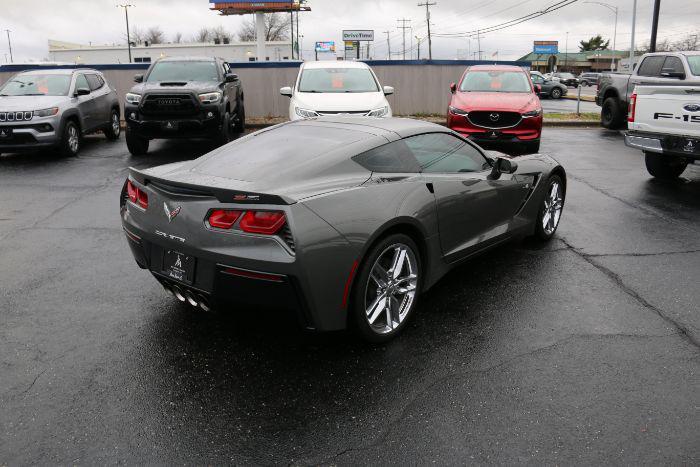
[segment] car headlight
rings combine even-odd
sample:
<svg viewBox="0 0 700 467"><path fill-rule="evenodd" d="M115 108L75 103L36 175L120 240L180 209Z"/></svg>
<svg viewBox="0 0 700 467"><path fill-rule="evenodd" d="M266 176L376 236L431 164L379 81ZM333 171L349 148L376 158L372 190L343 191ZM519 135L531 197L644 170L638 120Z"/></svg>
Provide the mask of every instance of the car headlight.
<svg viewBox="0 0 700 467"><path fill-rule="evenodd" d="M295 113L299 116L303 118L312 118L317 117L320 115L318 113L312 110L308 110L297 107L295 107Z"/></svg>
<svg viewBox="0 0 700 467"><path fill-rule="evenodd" d="M537 117L541 115L542 115L542 108L523 113L522 116L524 118L530 118Z"/></svg>
<svg viewBox="0 0 700 467"><path fill-rule="evenodd" d="M367 116L372 117L383 117L387 116L389 112L389 106L385 106L380 108L372 110L373 111L368 112Z"/></svg>
<svg viewBox="0 0 700 467"><path fill-rule="evenodd" d="M126 102L132 104L137 105L139 104L141 99L141 95L140 94L132 93L126 93L125 98Z"/></svg>
<svg viewBox="0 0 700 467"><path fill-rule="evenodd" d="M449 106L449 112L455 115L463 116L467 116L468 114L469 113L465 111L451 106Z"/></svg>
<svg viewBox="0 0 700 467"><path fill-rule="evenodd" d="M211 104L219 102L222 96L222 92L211 92L207 93L199 94L199 99L202 104Z"/></svg>
<svg viewBox="0 0 700 467"><path fill-rule="evenodd" d="M59 109L58 107L53 107L51 108L50 108L39 110L34 111L33 115L36 117L46 117L55 115L58 113Z"/></svg>

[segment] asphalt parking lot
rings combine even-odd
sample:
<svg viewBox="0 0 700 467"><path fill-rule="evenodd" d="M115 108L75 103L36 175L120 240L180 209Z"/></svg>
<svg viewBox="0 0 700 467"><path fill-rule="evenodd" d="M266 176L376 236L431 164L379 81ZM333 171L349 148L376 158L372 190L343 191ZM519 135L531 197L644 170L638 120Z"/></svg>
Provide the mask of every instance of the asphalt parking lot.
<svg viewBox="0 0 700 467"><path fill-rule="evenodd" d="M197 313L168 296L151 276L135 266L119 223L118 198L129 165L144 167L190 158L208 150L199 143L158 143L147 157L130 158L123 140L112 144L100 136L88 137L79 157L66 159L47 154L2 156L0 168L0 464L138 464L424 464L428 463L571 464L698 464L700 454L700 166L689 166L681 180L667 184L649 178L640 152L625 147L620 134L599 129L544 129L542 150L561 160L569 175L566 204L557 237L545 247L531 242L513 242L459 267L425 295L404 334L386 346L370 347L343 333L308 335L295 328L293 319L272 312L260 317L254 310L234 310L229 314Z"/></svg>

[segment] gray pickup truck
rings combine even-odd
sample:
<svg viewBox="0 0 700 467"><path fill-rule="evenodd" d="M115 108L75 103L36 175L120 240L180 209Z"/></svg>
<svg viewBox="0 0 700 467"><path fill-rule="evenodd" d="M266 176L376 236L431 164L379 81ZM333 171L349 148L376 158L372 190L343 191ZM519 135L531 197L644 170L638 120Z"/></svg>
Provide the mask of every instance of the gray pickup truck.
<svg viewBox="0 0 700 467"><path fill-rule="evenodd" d="M700 85L700 52L695 51L691 52L660 52L645 54L632 74L605 73L601 75L596 98L596 103L602 107L601 114L601 125L606 128L613 129L619 129L625 127L628 110L629 99L637 85L680 85L685 86Z"/></svg>
<svg viewBox="0 0 700 467"><path fill-rule="evenodd" d="M102 73L93 69L38 69L20 73L12 77L0 87L0 153L53 148L65 156L74 156L79 152L82 135L102 130L108 139L115 140L120 136L120 108L116 92L107 83Z"/></svg>

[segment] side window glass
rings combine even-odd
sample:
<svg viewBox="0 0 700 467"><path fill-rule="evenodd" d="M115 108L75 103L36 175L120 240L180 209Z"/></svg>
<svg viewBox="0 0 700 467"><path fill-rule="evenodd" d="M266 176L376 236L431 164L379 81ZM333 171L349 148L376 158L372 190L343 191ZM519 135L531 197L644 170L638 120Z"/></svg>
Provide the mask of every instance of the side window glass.
<svg viewBox="0 0 700 467"><path fill-rule="evenodd" d="M683 65L681 61L678 57L670 56L666 58L662 69L665 71L669 70L668 71L684 73L685 71Z"/></svg>
<svg viewBox="0 0 700 467"><path fill-rule="evenodd" d="M655 77L660 76L661 69L664 62L666 58L665 56L652 56L644 59L642 63L639 68L638 75L643 76L651 77Z"/></svg>
<svg viewBox="0 0 700 467"><path fill-rule="evenodd" d="M404 141L396 141L378 147L364 153L357 155L352 158L355 162L361 165L372 172L387 173L416 173L420 171L419 167Z"/></svg>
<svg viewBox="0 0 700 467"><path fill-rule="evenodd" d="M475 172L484 170L488 164L484 156L473 146L452 135L444 133L432 133L408 138L404 140L418 162L423 173L448 173Z"/></svg>
<svg viewBox="0 0 700 467"><path fill-rule="evenodd" d="M84 74L79 74L76 79L75 90L82 88L89 89L90 89L90 86Z"/></svg>
<svg viewBox="0 0 700 467"><path fill-rule="evenodd" d="M102 85L98 76L93 74L88 74L86 76L89 87L91 91L94 91L100 88Z"/></svg>

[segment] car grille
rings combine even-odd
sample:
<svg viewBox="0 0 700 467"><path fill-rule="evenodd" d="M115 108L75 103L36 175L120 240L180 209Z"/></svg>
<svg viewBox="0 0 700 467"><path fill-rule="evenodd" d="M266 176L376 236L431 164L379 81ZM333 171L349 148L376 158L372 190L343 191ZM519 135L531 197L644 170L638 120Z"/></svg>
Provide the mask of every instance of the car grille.
<svg viewBox="0 0 700 467"><path fill-rule="evenodd" d="M31 120L33 116L33 112L29 111L17 111L13 112L0 112L0 122L26 121Z"/></svg>
<svg viewBox="0 0 700 467"><path fill-rule="evenodd" d="M474 111L469 113L467 117L472 124L480 127L494 129L513 127L520 123L521 119L520 113L514 112L486 111Z"/></svg>
<svg viewBox="0 0 700 467"><path fill-rule="evenodd" d="M317 113L322 116L341 115L358 115L362 116L366 115L371 111L367 110L364 110L360 111L318 111Z"/></svg>
<svg viewBox="0 0 700 467"><path fill-rule="evenodd" d="M145 97L140 109L143 114L150 115L192 115L197 113L198 109L193 96L189 94L147 94Z"/></svg>
<svg viewBox="0 0 700 467"><path fill-rule="evenodd" d="M290 249L294 252L295 252L295 245L293 237L290 229L288 225L285 224L285 225L280 232L280 235Z"/></svg>

